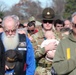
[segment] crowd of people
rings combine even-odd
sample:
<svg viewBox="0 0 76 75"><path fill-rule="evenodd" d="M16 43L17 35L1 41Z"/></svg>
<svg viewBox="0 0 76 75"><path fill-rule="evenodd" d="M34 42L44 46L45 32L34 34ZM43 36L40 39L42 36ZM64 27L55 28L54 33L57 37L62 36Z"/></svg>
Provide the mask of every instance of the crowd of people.
<svg viewBox="0 0 76 75"><path fill-rule="evenodd" d="M76 56L76 21L76 12L72 14L71 19L72 20L67 19L63 20L59 19L55 19L55 13L53 9L49 7L48 7L44 9L42 13L41 23L38 27L37 29L36 23L36 19L33 17L29 18L29 21L22 24L21 22L20 24L19 17L16 15L8 15L6 16L2 19L0 19L0 75L55 75L55 74L50 72L52 71L53 69L56 74L57 75L75 75L76 73L76 66L75 68L76 62L75 58Z"/></svg>

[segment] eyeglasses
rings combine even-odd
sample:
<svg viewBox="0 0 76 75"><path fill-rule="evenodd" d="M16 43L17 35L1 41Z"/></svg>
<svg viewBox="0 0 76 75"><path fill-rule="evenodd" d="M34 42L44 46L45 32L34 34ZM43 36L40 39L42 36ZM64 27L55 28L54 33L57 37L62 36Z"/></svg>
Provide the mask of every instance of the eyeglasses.
<svg viewBox="0 0 76 75"><path fill-rule="evenodd" d="M16 31L16 29L12 30L5 30L4 29L5 33L9 34L11 31L11 33L15 33Z"/></svg>
<svg viewBox="0 0 76 75"><path fill-rule="evenodd" d="M72 26L76 28L76 24L72 23L73 25Z"/></svg>
<svg viewBox="0 0 76 75"><path fill-rule="evenodd" d="M43 20L43 23L53 23L53 20Z"/></svg>
<svg viewBox="0 0 76 75"><path fill-rule="evenodd" d="M28 33L34 32L34 30L28 30L27 29Z"/></svg>
<svg viewBox="0 0 76 75"><path fill-rule="evenodd" d="M24 26L25 29L27 26Z"/></svg>

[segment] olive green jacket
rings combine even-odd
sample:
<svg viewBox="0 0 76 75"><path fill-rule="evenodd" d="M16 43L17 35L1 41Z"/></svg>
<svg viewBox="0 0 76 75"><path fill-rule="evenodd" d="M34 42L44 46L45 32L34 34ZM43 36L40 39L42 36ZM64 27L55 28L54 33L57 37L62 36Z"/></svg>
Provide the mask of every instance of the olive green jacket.
<svg viewBox="0 0 76 75"><path fill-rule="evenodd" d="M65 39L61 40L57 48L54 59L53 60L53 66L58 75L76 75L76 38L75 40L73 34L71 34Z"/></svg>

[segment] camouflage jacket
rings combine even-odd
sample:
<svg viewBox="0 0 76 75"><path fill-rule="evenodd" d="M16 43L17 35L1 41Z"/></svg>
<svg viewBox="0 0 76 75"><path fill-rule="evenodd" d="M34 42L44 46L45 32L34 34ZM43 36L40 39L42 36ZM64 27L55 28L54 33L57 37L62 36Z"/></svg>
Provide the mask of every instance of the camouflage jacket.
<svg viewBox="0 0 76 75"><path fill-rule="evenodd" d="M40 47L42 42L44 41L45 37L44 36L44 32L41 30L36 33L37 34L32 35L33 38L32 43L35 51L34 51L35 53L35 57L37 61L37 63L47 63L47 62L45 58L46 54L45 49ZM56 38L59 40L60 40L57 34L55 33L56 34Z"/></svg>
<svg viewBox="0 0 76 75"><path fill-rule="evenodd" d="M44 48L41 48L40 46L44 39L44 34L41 29L40 31L33 35L32 34L33 39L32 42L35 52L35 57L37 58L41 58L45 53L45 52Z"/></svg>

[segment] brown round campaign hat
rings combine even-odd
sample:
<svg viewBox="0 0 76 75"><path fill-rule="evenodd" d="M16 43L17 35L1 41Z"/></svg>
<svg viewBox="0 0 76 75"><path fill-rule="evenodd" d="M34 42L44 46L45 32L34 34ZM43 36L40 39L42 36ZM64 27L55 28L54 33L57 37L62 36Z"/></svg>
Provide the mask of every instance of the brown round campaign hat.
<svg viewBox="0 0 76 75"><path fill-rule="evenodd" d="M42 20L54 20L55 18L55 13L53 9L49 7L48 7L44 9L42 13Z"/></svg>
<svg viewBox="0 0 76 75"><path fill-rule="evenodd" d="M13 69L14 68L16 63L17 55L15 50L7 50L5 53L5 65L6 65L10 68L8 69Z"/></svg>

